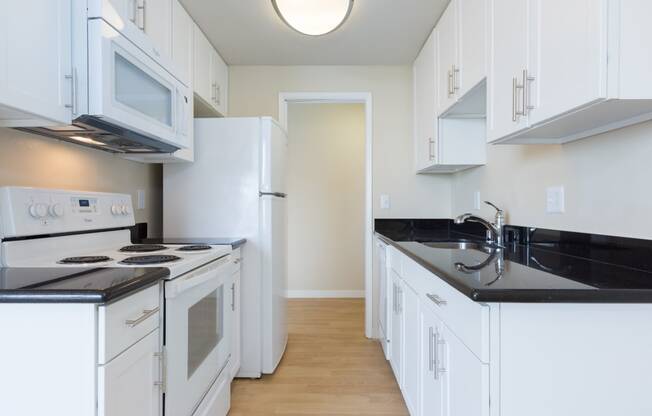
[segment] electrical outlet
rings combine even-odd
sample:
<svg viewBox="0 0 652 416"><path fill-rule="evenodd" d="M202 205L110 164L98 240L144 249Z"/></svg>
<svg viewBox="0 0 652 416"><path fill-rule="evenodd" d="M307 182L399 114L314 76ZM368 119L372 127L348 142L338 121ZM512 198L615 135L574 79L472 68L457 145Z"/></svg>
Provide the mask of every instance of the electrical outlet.
<svg viewBox="0 0 652 416"><path fill-rule="evenodd" d="M390 209L391 204L390 197L389 195L385 194L381 194L380 197L380 208L383 209Z"/></svg>
<svg viewBox="0 0 652 416"><path fill-rule="evenodd" d="M473 197L473 208L476 210L480 210L481 208L481 196L480 191L475 191Z"/></svg>
<svg viewBox="0 0 652 416"><path fill-rule="evenodd" d="M140 210L141 210L145 209L146 205L145 191L143 190L138 190L137 193L137 209Z"/></svg>
<svg viewBox="0 0 652 416"><path fill-rule="evenodd" d="M546 212L550 214L555 213L564 213L565 209L565 201L564 186L556 186L547 188L546 193Z"/></svg>

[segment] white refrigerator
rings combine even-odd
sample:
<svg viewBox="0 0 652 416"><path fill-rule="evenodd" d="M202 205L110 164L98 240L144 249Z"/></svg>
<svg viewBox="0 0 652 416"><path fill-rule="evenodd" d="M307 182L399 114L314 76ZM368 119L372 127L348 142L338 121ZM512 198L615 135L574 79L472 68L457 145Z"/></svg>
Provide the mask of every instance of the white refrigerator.
<svg viewBox="0 0 652 416"><path fill-rule="evenodd" d="M196 119L194 126L195 162L187 164L164 164L163 220L165 237L211 238L232 237L248 239L242 250L241 300L242 322L242 357L239 377L256 377L274 372L285 350L287 342L287 239L286 172L287 135L277 122L269 117L257 118L220 118Z"/></svg>

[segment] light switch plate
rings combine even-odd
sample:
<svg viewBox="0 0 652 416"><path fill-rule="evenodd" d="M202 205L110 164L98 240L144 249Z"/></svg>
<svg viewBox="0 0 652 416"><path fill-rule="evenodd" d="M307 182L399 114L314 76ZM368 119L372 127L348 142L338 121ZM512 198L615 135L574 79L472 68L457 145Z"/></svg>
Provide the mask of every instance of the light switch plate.
<svg viewBox="0 0 652 416"><path fill-rule="evenodd" d="M381 194L380 197L380 208L383 209L390 209L391 204L390 197L389 195L385 194Z"/></svg>
<svg viewBox="0 0 652 416"><path fill-rule="evenodd" d="M146 205L145 200L145 191L143 190L138 190L137 193L137 208L138 210L142 210L145 209Z"/></svg>
<svg viewBox="0 0 652 416"><path fill-rule="evenodd" d="M546 190L546 212L551 214L556 213L564 213L565 209L565 195L563 186L556 186L552 187L548 187Z"/></svg>

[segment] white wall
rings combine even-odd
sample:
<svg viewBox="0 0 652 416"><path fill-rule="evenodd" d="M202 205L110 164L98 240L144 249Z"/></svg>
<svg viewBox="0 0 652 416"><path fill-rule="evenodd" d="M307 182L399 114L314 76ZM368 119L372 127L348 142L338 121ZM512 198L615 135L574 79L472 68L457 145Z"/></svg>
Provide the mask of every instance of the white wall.
<svg viewBox="0 0 652 416"><path fill-rule="evenodd" d="M288 110L288 128L289 144L288 149L288 290L293 291L362 291L364 287L365 171L365 108L363 104L290 104Z"/></svg>
<svg viewBox="0 0 652 416"><path fill-rule="evenodd" d="M504 145L488 146L488 165L456 174L453 180L453 199L452 210L454 215L473 210L473 191L480 190L483 199L488 199L507 211L509 224L524 225L545 228L651 239L652 235L652 223L649 218L652 213L652 121L563 145ZM546 187L563 185L565 189L566 208L564 214L546 214ZM483 207L481 214L488 216L493 215L492 210Z"/></svg>
<svg viewBox="0 0 652 416"><path fill-rule="evenodd" d="M373 101L373 178L374 218L438 218L451 216L451 179L445 176L429 176L415 175L412 139L412 66L230 66L229 116L253 116L268 115L278 119L278 93L283 92L371 92ZM379 210L379 195L384 193L391 195L391 209Z"/></svg>
<svg viewBox="0 0 652 416"><path fill-rule="evenodd" d="M160 165L149 165L128 161L111 154L40 136L9 129L0 129L0 186L24 186L93 191L130 193L135 202L137 189L146 190L146 210L135 210L136 222L147 222L150 236L157 236L161 234L162 177Z"/></svg>

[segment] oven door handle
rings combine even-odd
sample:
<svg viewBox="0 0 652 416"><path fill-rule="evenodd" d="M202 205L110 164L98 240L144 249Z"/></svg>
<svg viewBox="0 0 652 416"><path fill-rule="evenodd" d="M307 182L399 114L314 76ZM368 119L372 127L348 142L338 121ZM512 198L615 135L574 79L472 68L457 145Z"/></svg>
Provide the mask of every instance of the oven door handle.
<svg viewBox="0 0 652 416"><path fill-rule="evenodd" d="M179 277L165 283L165 299L171 299L177 297L182 293L195 287L215 279L226 279L230 274L232 263L232 256L228 254L208 264Z"/></svg>

